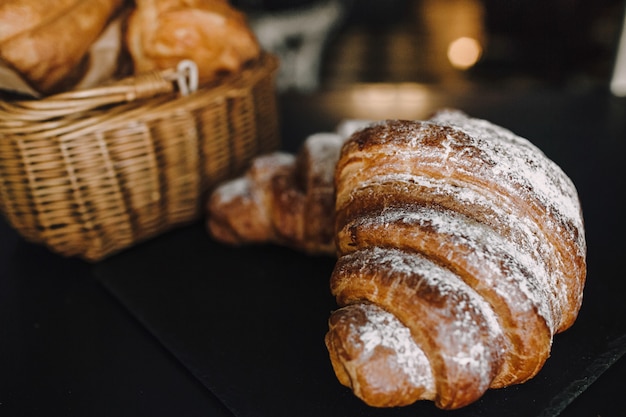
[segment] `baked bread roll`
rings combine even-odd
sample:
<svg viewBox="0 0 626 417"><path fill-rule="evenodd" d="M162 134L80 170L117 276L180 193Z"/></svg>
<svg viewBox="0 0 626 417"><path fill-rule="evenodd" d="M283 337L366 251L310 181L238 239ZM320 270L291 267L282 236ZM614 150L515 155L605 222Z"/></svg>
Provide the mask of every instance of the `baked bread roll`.
<svg viewBox="0 0 626 417"><path fill-rule="evenodd" d="M218 241L233 245L240 245L256 243L275 243L311 254L335 254L334 231L334 170L344 138L335 133L318 133L307 138L296 155L280 152L256 157L244 176L225 182L213 191L209 199L207 227L211 235Z"/></svg>
<svg viewBox="0 0 626 417"><path fill-rule="evenodd" d="M340 308L330 316L326 343L337 378L367 404L379 407L404 406L419 400L431 400L441 409L456 409L478 400L488 388L498 388L524 382L538 374L549 355L554 335L573 325L581 305L586 272L586 246L581 208L575 186L562 170L531 143L498 126L451 110L440 112L427 122L392 120L381 122L355 133L344 145L336 169L336 224L338 260L331 278L331 290Z"/></svg>
<svg viewBox="0 0 626 417"><path fill-rule="evenodd" d="M110 20L120 10L125 0L7 0L0 3L0 58L2 63L15 71L36 91L43 94L58 92L71 88L82 76L88 67L84 61L91 46L103 31Z"/></svg>
<svg viewBox="0 0 626 417"><path fill-rule="evenodd" d="M61 11L68 10L77 0L41 0L35 1L13 0L3 0L0 4L0 35L0 44L8 39L25 31L31 30L36 27L49 20L51 16L57 16Z"/></svg>
<svg viewBox="0 0 626 417"><path fill-rule="evenodd" d="M129 18L126 41L136 72L175 68L180 61L186 59L192 60L197 64L200 83L210 82L225 74L238 72L244 65L258 58L260 53L260 47L255 35L248 26L245 15L231 6L226 0L137 0L135 9Z"/></svg>

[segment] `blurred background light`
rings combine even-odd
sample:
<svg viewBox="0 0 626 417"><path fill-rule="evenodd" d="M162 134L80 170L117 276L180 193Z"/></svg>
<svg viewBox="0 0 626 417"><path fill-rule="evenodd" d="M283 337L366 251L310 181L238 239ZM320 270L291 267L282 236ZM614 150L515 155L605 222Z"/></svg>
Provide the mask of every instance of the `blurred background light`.
<svg viewBox="0 0 626 417"><path fill-rule="evenodd" d="M330 89L360 83L416 83L449 88L454 90L472 88L479 85L494 88L526 89L542 85L577 90L596 87L608 88L613 75L612 90L620 92L624 87L624 53L618 56L620 35L624 23L626 0L440 0L232 0L245 10L267 49L278 54L281 59L280 89L309 92L318 89Z"/></svg>
<svg viewBox="0 0 626 417"><path fill-rule="evenodd" d="M464 70L474 66L478 61L482 53L482 48L480 44L476 39L469 37L460 37L450 43L447 53L448 58L453 67Z"/></svg>
<svg viewBox="0 0 626 417"><path fill-rule="evenodd" d="M610 88L613 94L620 97L626 97L626 9L625 7L623 21L621 31L621 36L618 45L610 86Z"/></svg>
<svg viewBox="0 0 626 417"><path fill-rule="evenodd" d="M426 86L415 83L374 83L370 84L357 84L352 87L350 93L350 101L349 105L353 114L357 114L362 119L375 120L394 116L399 117L411 118L418 114L422 114L428 109L432 107L430 91Z"/></svg>

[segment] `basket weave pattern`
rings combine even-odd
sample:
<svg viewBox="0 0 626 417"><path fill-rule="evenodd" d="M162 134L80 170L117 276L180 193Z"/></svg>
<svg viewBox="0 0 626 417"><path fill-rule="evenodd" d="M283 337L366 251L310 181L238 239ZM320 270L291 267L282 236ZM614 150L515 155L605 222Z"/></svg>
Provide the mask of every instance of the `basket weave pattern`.
<svg viewBox="0 0 626 417"><path fill-rule="evenodd" d="M255 155L276 149L280 143L274 83L277 59L265 54L259 63L213 87L202 88L186 97L178 94L167 72L130 78L109 87L65 93L39 100L14 102L0 102L0 209L10 224L27 240L45 245L57 253L96 261L174 227L197 220L203 215L203 201L207 192L218 183L241 172Z"/></svg>

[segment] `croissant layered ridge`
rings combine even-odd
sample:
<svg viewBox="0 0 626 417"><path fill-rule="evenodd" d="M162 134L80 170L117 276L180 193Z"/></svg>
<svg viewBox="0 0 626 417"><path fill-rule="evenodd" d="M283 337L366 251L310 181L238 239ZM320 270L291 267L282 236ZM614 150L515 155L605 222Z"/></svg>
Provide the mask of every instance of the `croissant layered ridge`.
<svg viewBox="0 0 626 417"><path fill-rule="evenodd" d="M338 260L331 278L331 290L340 308L331 314L326 342L337 378L365 402L374 406L407 405L419 400L432 400L439 408L456 409L478 400L488 388L498 388L525 382L537 374L549 356L554 335L572 326L579 312L586 273L586 247L581 209L576 189L565 173L533 144L503 128L453 110L445 110L427 121L385 120L354 133L344 145L335 170L335 225ZM381 323L389 323L388 340L381 336Z"/></svg>

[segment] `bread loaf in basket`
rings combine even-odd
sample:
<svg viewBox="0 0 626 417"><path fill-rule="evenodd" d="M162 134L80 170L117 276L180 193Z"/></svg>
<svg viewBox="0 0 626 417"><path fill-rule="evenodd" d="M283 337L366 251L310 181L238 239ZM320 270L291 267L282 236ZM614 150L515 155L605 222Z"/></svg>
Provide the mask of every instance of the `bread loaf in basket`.
<svg viewBox="0 0 626 417"><path fill-rule="evenodd" d="M264 53L255 61L240 71L183 96L177 87L181 75L174 70L155 71L130 77L107 86L61 93L40 99L19 100L0 100L0 210L10 224L27 240L45 245L59 254L95 261L177 226L195 221L202 215L201 201L212 186L243 169L254 155L275 149L279 143L279 136L274 79L278 64L275 56Z"/></svg>

